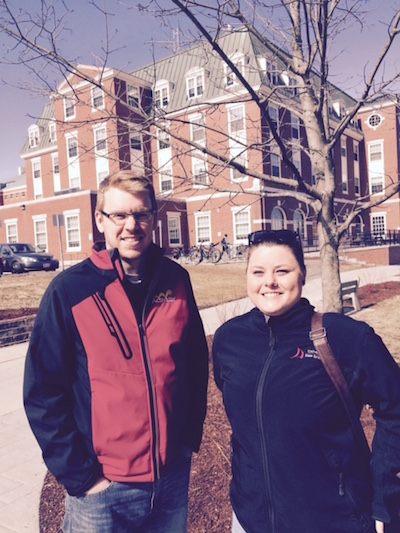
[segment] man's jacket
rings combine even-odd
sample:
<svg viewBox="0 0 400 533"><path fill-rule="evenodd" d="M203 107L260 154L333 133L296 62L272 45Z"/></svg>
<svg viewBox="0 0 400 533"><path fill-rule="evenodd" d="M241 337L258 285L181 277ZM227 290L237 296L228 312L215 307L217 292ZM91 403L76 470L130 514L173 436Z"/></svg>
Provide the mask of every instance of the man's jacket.
<svg viewBox="0 0 400 533"><path fill-rule="evenodd" d="M196 452L199 448L205 415L208 371L208 352L202 323L196 306L188 273L176 263L162 256L161 250L153 244L148 252L147 262L154 271L141 318L137 319L130 301L123 287L123 271L116 251L94 250L90 258L58 275L48 288L41 303L33 330L27 355L24 385L24 403L29 422L42 450L48 468L71 495L83 494L101 474L110 480L122 482L151 482L160 477L164 467L174 461L183 445Z"/></svg>
<svg viewBox="0 0 400 533"><path fill-rule="evenodd" d="M374 531L373 518L393 523L400 507L400 446L400 370L380 339L368 325L340 314L328 313L324 315L324 324L330 344L349 385L359 412L364 403L374 407L377 426L373 447L372 464L357 442L344 407L309 337L313 307L303 298L293 309L281 316L266 318L257 308L228 322L216 332L213 346L215 379L223 394L224 404L233 430L232 443L233 448L231 497L234 511L247 533L369 533Z"/></svg>

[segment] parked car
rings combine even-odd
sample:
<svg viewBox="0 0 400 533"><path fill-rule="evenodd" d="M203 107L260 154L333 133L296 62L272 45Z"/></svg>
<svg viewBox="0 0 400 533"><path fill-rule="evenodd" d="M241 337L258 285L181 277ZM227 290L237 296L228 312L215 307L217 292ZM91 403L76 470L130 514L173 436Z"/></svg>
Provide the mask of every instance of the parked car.
<svg viewBox="0 0 400 533"><path fill-rule="evenodd" d="M4 269L4 256L2 255L0 255L0 278L3 273Z"/></svg>
<svg viewBox="0 0 400 533"><path fill-rule="evenodd" d="M51 271L55 271L59 266L59 261L53 255L49 254L30 244L24 243L9 243L5 244L0 244L0 255L3 256L3 271L5 272L20 273L28 271L38 271L42 270Z"/></svg>

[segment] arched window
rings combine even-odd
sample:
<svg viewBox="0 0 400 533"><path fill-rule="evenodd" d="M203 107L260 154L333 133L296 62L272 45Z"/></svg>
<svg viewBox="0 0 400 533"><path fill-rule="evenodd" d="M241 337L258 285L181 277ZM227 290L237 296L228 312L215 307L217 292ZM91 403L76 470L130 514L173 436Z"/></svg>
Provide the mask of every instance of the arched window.
<svg viewBox="0 0 400 533"><path fill-rule="evenodd" d="M278 207L274 207L272 210L271 215L271 226L272 230L276 230L285 229L285 217L284 213L282 209Z"/></svg>
<svg viewBox="0 0 400 533"><path fill-rule="evenodd" d="M294 210L293 219L293 227L294 231L298 232L299 235L302 240L305 240L306 235L305 234L305 220L303 212L299 209Z"/></svg>

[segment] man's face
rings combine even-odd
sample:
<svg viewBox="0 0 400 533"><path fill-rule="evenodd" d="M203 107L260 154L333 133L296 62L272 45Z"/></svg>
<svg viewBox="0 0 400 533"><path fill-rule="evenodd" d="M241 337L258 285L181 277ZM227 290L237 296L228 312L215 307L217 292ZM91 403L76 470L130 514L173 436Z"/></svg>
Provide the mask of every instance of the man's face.
<svg viewBox="0 0 400 533"><path fill-rule="evenodd" d="M132 217L128 217L123 225L116 225L112 219L106 217L101 211L95 211L96 222L99 232L104 233L107 249L117 248L119 252L125 272L129 274L133 274L138 273L140 260L152 241L152 232L156 224L156 216L152 215L149 220L142 222L138 222ZM115 214L119 213L130 214L142 212L152 212L152 207L150 197L147 192L143 192L132 194L116 188L111 188L104 193L104 205L102 211L108 214Z"/></svg>

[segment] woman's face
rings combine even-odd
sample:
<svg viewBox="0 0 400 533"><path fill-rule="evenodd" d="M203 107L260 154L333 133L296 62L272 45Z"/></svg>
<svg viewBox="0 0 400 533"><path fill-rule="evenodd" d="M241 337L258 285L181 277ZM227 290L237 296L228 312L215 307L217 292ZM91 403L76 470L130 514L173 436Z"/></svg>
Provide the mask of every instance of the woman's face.
<svg viewBox="0 0 400 533"><path fill-rule="evenodd" d="M247 289L248 295L251 301L260 311L269 316L278 316L288 311L300 300L305 277L292 251L288 246L266 243L254 247L250 252L247 269Z"/></svg>

